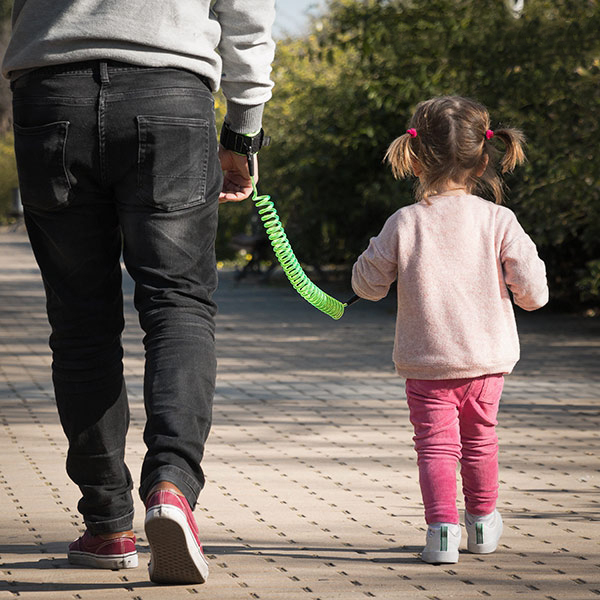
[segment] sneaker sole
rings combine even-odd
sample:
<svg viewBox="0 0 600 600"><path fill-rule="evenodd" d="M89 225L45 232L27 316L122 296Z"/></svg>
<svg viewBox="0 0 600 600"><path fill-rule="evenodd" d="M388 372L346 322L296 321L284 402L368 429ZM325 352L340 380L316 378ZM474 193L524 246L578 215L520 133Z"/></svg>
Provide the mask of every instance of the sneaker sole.
<svg viewBox="0 0 600 600"><path fill-rule="evenodd" d="M151 581L157 583L178 584L204 583L208 577L208 565L188 525L186 516L180 509L167 505L157 505L148 510L145 521L145 530L151 552L151 559L149 565L149 574Z"/></svg>
<svg viewBox="0 0 600 600"><path fill-rule="evenodd" d="M459 551L452 552L438 551L433 552L421 552L421 559L425 562L431 564L451 564L458 563L459 559Z"/></svg>
<svg viewBox="0 0 600 600"><path fill-rule="evenodd" d="M68 553L68 560L70 564L86 566L96 568L116 570L121 569L136 568L138 565L138 555L136 551L125 555L111 555L104 557L97 556L82 552L76 551L72 551Z"/></svg>

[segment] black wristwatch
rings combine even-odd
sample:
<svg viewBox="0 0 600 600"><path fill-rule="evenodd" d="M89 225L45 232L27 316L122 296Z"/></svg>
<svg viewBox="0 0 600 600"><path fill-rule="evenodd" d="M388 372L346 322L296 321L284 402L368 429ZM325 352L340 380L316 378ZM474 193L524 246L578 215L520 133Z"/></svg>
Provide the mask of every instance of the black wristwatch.
<svg viewBox="0 0 600 600"><path fill-rule="evenodd" d="M250 173L253 176L253 164L252 155L258 152L261 148L269 145L271 138L265 135L262 127L258 133L254 135L250 135L238 133L231 130L225 121L221 129L220 140L221 145L226 149L247 156Z"/></svg>

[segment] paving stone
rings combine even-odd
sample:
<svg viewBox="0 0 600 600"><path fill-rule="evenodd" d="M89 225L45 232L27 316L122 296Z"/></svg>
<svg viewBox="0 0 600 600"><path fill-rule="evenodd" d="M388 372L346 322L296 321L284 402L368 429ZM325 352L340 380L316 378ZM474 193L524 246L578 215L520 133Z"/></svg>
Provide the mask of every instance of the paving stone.
<svg viewBox="0 0 600 600"><path fill-rule="evenodd" d="M219 369L212 430L204 463L208 481L195 510L211 569L206 585L157 587L147 580L148 545L143 532L143 505L135 498L135 527L141 566L127 571L97 571L67 564L65 548L85 527L75 507L80 493L65 473L66 448L53 400L43 288L25 235L3 229L0 238L0 597L61 600L97 598L139 600L209 596L220 600L449 599L516 598L570 600L600 598L600 321L547 313L518 314L523 358L506 382L500 413L500 507L506 528L498 551L491 555L468 554L464 529L460 561L455 565L426 565L418 559L425 533L414 450L403 385L391 366L394 325L394 299L354 305L338 323L305 304L284 281L266 286L247 280L236 286L231 273L221 273L217 339ZM143 349L132 302L132 282L125 276L125 370L132 412L126 457L137 485L143 453ZM348 290L330 289L335 296L346 297Z"/></svg>

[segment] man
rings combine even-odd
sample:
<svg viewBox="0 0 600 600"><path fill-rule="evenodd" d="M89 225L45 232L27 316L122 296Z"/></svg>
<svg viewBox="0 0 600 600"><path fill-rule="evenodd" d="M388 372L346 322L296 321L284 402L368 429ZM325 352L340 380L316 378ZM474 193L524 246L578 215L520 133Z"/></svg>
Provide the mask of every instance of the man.
<svg viewBox="0 0 600 600"><path fill-rule="evenodd" d="M214 248L218 201L243 200L251 191L250 167L262 142L262 110L271 93L270 69L274 48L270 31L274 16L274 0L14 0L12 36L4 60L3 73L12 81L16 159L27 230L45 283L53 359L52 372L59 415L69 443L67 472L83 493L78 508L87 524L85 533L69 546L69 562L103 568L126 568L138 565L133 523L132 478L123 460L129 412L123 374L121 336L123 325L120 255L135 282L135 304L145 336L146 361L144 395L147 418L144 437L148 450L142 467L140 493L146 507L145 531L151 548L150 579L163 583L204 583L208 572L192 511L205 481L200 464L210 426L215 379L214 318L216 308L212 298L217 282ZM229 104L218 150L212 94L221 83Z"/></svg>

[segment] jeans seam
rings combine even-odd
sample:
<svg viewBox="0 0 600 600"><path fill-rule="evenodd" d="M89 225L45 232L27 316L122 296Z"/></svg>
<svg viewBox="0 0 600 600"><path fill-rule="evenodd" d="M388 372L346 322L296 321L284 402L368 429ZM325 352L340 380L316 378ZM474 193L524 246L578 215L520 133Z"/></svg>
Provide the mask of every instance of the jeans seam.
<svg viewBox="0 0 600 600"><path fill-rule="evenodd" d="M98 99L98 115L99 155L101 179L105 185L108 180L106 153L106 130L105 126L106 110L106 88L110 83L108 80L108 75L105 67L106 63L102 63L101 67L101 80Z"/></svg>
<svg viewBox="0 0 600 600"><path fill-rule="evenodd" d="M465 392L461 398L459 404L459 410L462 410L463 407L465 402L469 397L473 386L475 382L479 380L479 378L475 378L477 379L472 379L469 383L465 391Z"/></svg>

